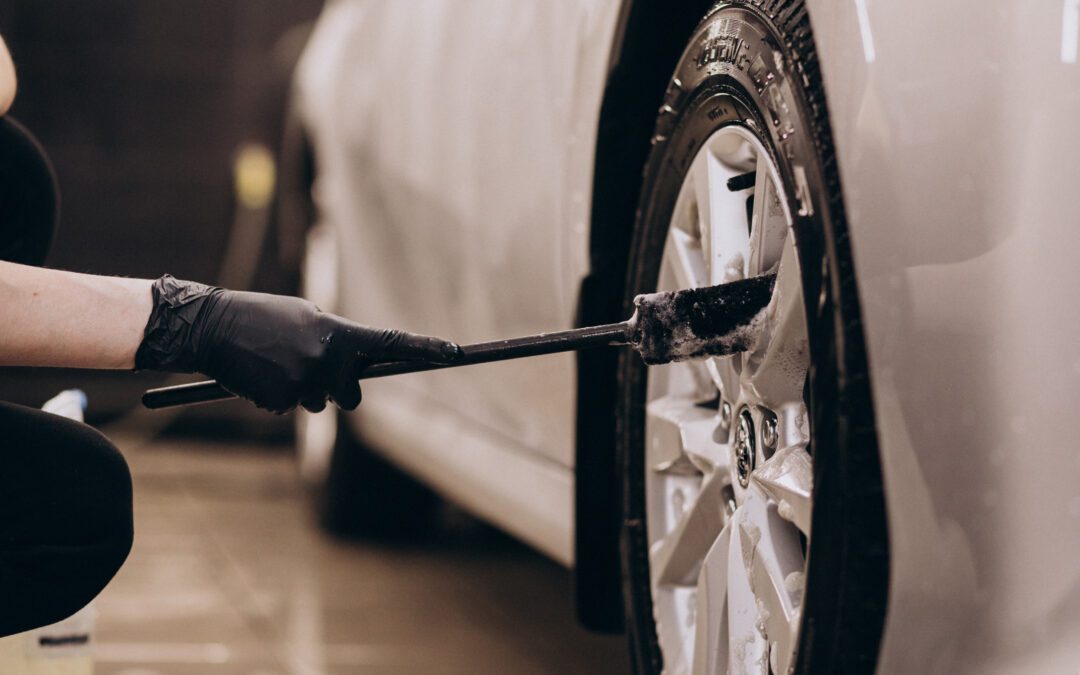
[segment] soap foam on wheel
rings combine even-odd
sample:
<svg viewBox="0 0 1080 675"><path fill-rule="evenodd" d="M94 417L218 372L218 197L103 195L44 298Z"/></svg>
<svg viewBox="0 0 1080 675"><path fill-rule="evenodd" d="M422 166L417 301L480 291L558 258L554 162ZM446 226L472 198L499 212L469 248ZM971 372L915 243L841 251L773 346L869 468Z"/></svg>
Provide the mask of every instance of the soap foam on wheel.
<svg viewBox="0 0 1080 675"><path fill-rule="evenodd" d="M632 341L646 364L655 365L697 358L722 356L751 350L766 322L766 310L771 298L776 275L770 274L716 286L672 292L640 295L635 298L636 312L632 321Z"/></svg>

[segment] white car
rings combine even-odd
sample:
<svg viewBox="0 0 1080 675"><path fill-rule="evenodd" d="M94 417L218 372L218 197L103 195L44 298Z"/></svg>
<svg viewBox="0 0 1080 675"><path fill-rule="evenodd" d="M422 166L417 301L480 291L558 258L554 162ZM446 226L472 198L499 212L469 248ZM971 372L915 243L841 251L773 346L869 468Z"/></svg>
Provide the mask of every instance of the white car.
<svg viewBox="0 0 1080 675"><path fill-rule="evenodd" d="M359 414L303 416L299 443L304 474L322 486L327 519L389 530L408 527L425 508L424 497L388 477L354 438L443 495L575 569L580 620L597 630L625 630L640 673L1076 673L1080 663L1080 455L1071 442L1080 408L1080 84L1078 0L907 0L739 0L666 3L632 0L329 0L297 72L296 105L312 154L318 223L308 235L305 282L309 297L356 320L475 342L626 319L636 293L716 284L775 270L779 275L766 329L748 355L646 368L633 353L608 349L367 382Z"/></svg>

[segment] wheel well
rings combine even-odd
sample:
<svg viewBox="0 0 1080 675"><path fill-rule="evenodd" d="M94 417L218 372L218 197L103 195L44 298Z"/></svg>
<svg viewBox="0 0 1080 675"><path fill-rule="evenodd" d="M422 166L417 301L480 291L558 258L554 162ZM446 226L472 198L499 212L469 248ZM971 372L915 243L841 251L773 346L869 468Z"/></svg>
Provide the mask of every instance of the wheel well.
<svg viewBox="0 0 1080 675"><path fill-rule="evenodd" d="M622 321L622 300L629 249L644 169L657 115L666 88L691 33L716 0L624 0L620 12L601 109L595 154L590 237L590 271L580 287L577 325L591 325ZM588 350L578 354L575 484L575 591L578 620L587 628L602 632L617 632L623 629L619 540L619 505L621 497L615 459L616 350Z"/></svg>

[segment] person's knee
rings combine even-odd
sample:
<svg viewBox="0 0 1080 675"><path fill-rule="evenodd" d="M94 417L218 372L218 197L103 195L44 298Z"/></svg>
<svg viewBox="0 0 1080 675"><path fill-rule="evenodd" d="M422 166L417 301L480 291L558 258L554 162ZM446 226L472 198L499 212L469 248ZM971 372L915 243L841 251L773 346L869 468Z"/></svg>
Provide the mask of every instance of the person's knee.
<svg viewBox="0 0 1080 675"><path fill-rule="evenodd" d="M128 464L119 450L109 439L92 427L80 425L84 439L80 451L84 455L74 460L74 468L78 473L78 480L88 489L83 498L92 503L93 522L90 530L100 535L99 539L125 541L130 546L133 530L132 506L133 502L132 479Z"/></svg>
<svg viewBox="0 0 1080 675"><path fill-rule="evenodd" d="M80 442L71 448L72 455L65 481L72 490L71 498L64 507L72 519L71 527L61 528L59 534L66 532L66 542L62 537L58 543L71 546L71 550L76 559L71 561L82 569L85 601L74 612L98 594L120 569L130 553L134 537L132 481L128 465L117 447L98 431L88 426L80 425Z"/></svg>
<svg viewBox="0 0 1080 675"><path fill-rule="evenodd" d="M84 524L90 536L87 541L101 578L101 587L108 583L126 560L132 547L134 534L132 480L128 465L117 447L98 431L90 427L83 427L88 440L83 450L88 454L81 463L80 477L91 490L84 498L90 506L84 514Z"/></svg>
<svg viewBox="0 0 1080 675"><path fill-rule="evenodd" d="M119 570L129 554L133 539L132 496L131 475L117 447L91 427L60 418L23 412L12 420L6 407L0 413L11 440L19 441L19 459L0 480L5 517L0 529L0 581L8 607L0 613L0 634L8 634L59 621L82 608L101 592Z"/></svg>
<svg viewBox="0 0 1080 675"><path fill-rule="evenodd" d="M125 459L113 443L101 433L88 425L56 417L53 428L40 439L47 447L38 448L39 456L45 458L46 466L40 467L38 485L46 501L41 507L47 511L41 514L44 534L53 536L58 545L101 551L102 558L114 561L118 567L127 556L133 539L132 488L131 474Z"/></svg>

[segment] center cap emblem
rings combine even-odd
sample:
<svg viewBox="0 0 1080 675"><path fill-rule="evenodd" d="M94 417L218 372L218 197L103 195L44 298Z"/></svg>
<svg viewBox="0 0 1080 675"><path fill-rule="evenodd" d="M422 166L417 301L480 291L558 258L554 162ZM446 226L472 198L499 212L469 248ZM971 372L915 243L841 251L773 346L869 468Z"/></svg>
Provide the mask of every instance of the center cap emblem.
<svg viewBox="0 0 1080 675"><path fill-rule="evenodd" d="M755 449L755 440L754 423L749 410L743 410L739 417L739 423L735 433L735 441L734 448L738 478L740 485L745 489L748 485L750 475L754 468L756 454Z"/></svg>

